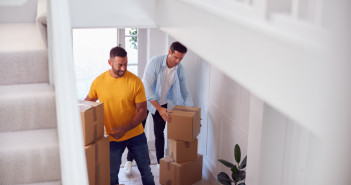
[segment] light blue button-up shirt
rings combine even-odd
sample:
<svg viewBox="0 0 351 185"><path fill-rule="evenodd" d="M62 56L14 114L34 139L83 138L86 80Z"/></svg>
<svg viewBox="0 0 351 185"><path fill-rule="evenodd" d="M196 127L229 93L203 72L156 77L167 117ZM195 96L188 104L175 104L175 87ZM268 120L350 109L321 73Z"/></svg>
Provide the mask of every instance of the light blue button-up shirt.
<svg viewBox="0 0 351 185"><path fill-rule="evenodd" d="M149 102L155 100L159 101L161 94L161 88L163 76L163 71L167 66L167 55L160 55L152 58L147 65L142 80L145 87L145 91L147 100L147 107L149 111L154 115L157 109ZM185 69L179 62L177 70L174 77L174 81L167 95L167 108L172 110L175 105L193 106L193 103L190 92L187 86L186 82Z"/></svg>

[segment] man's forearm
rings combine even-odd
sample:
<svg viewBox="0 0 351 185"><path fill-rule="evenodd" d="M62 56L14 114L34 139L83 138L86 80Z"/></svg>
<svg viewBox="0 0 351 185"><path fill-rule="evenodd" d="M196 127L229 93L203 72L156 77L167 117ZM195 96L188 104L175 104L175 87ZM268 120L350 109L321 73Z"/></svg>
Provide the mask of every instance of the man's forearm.
<svg viewBox="0 0 351 185"><path fill-rule="evenodd" d="M147 111L146 109L144 110L145 109L138 111L137 115L133 117L129 124L128 123L125 127L126 132L134 128L140 124L140 123L146 119L147 115Z"/></svg>
<svg viewBox="0 0 351 185"><path fill-rule="evenodd" d="M146 119L147 110L147 106L146 101L145 102L137 103L135 105L137 109L137 113L136 114L127 125L123 126L118 126L108 131L109 135L110 135L116 139L123 137L126 132L134 128L139 125L142 121Z"/></svg>
<svg viewBox="0 0 351 185"><path fill-rule="evenodd" d="M170 122L171 120L171 118L169 114L167 113L173 112L167 109L168 108L163 108L155 99L154 101L150 101L151 104L154 105L157 110L164 121Z"/></svg>
<svg viewBox="0 0 351 185"><path fill-rule="evenodd" d="M152 101L149 102L156 108L156 110L160 111L159 110L161 106L157 101L158 100L154 100Z"/></svg>

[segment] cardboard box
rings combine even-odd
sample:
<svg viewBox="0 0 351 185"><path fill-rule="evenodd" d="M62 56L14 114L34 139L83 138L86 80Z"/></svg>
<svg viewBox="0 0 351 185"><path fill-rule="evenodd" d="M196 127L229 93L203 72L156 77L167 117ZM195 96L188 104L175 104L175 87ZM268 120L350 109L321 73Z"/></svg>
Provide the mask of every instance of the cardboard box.
<svg viewBox="0 0 351 185"><path fill-rule="evenodd" d="M167 128L167 134L169 139L192 142L198 135L200 133L201 119L201 109L197 107L176 106L172 109L172 113L170 113L171 118L171 122L168 123Z"/></svg>
<svg viewBox="0 0 351 185"><path fill-rule="evenodd" d="M109 185L110 183L110 157L109 150L110 152L109 145L109 138L110 137L106 136L104 137L99 139L93 143L85 147L87 164L88 172L89 185Z"/></svg>
<svg viewBox="0 0 351 185"><path fill-rule="evenodd" d="M159 173L160 179L160 184L165 185L190 185L202 179L202 167L203 157L202 155L198 155L196 159L193 161L184 162L180 163L174 162L170 156L166 156L166 157L161 159L160 162L160 175Z"/></svg>
<svg viewBox="0 0 351 185"><path fill-rule="evenodd" d="M96 171L95 166L95 147L87 146L85 146L85 150L87 166L88 175L89 185L94 185L96 183L95 180L95 175Z"/></svg>
<svg viewBox="0 0 351 185"><path fill-rule="evenodd" d="M83 132L83 138L85 145L89 145L90 144L96 140L103 137L104 133L104 114L103 103L93 102L89 101L79 100L78 105L80 109Z"/></svg>
<svg viewBox="0 0 351 185"><path fill-rule="evenodd" d="M196 112L197 118L200 122L201 120L201 108L197 107L183 106L177 105L172 109L174 110L178 110L189 111Z"/></svg>
<svg viewBox="0 0 351 185"><path fill-rule="evenodd" d="M175 162L183 162L195 160L197 157L197 151L198 141L195 137L194 141L190 142L184 141L179 141L171 139L168 140L169 148L169 154Z"/></svg>

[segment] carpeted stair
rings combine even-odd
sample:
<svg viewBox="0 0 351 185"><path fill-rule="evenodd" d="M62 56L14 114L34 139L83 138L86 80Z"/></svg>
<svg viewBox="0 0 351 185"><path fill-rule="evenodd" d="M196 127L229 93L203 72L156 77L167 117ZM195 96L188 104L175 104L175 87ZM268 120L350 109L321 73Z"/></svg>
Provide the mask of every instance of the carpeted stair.
<svg viewBox="0 0 351 185"><path fill-rule="evenodd" d="M55 91L54 86L49 84L48 53L46 46L46 32L43 32L43 25L38 25L47 20L41 14L40 21L34 20L31 22L11 23L0 22L0 127L0 185L15 185L19 184L32 185L61 185L61 180L59 150L56 115ZM29 0L29 2L36 3L38 2ZM0 12L4 7L0 7Z"/></svg>
<svg viewBox="0 0 351 185"><path fill-rule="evenodd" d="M48 53L40 34L39 29L36 23L18 23L16 24L0 24L0 66L2 66L0 69L0 85L22 84L29 83L49 83L48 75Z"/></svg>

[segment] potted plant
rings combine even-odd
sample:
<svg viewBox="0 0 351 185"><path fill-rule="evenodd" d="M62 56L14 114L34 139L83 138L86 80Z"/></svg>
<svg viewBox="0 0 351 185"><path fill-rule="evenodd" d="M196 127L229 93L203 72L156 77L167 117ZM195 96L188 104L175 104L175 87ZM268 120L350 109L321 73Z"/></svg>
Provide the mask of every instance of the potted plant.
<svg viewBox="0 0 351 185"><path fill-rule="evenodd" d="M246 155L245 157L241 163L240 164L241 158L241 152L240 148L238 144L236 144L234 148L234 156L236 164L234 164L225 160L221 159L217 160L227 167L231 169L232 174L231 175L232 179L229 177L227 173L223 172L218 173L217 175L217 179L221 184L226 185L231 185L233 181L235 185L245 185L245 181L246 173L243 169L246 167L247 157ZM237 183L242 182L239 184Z"/></svg>

